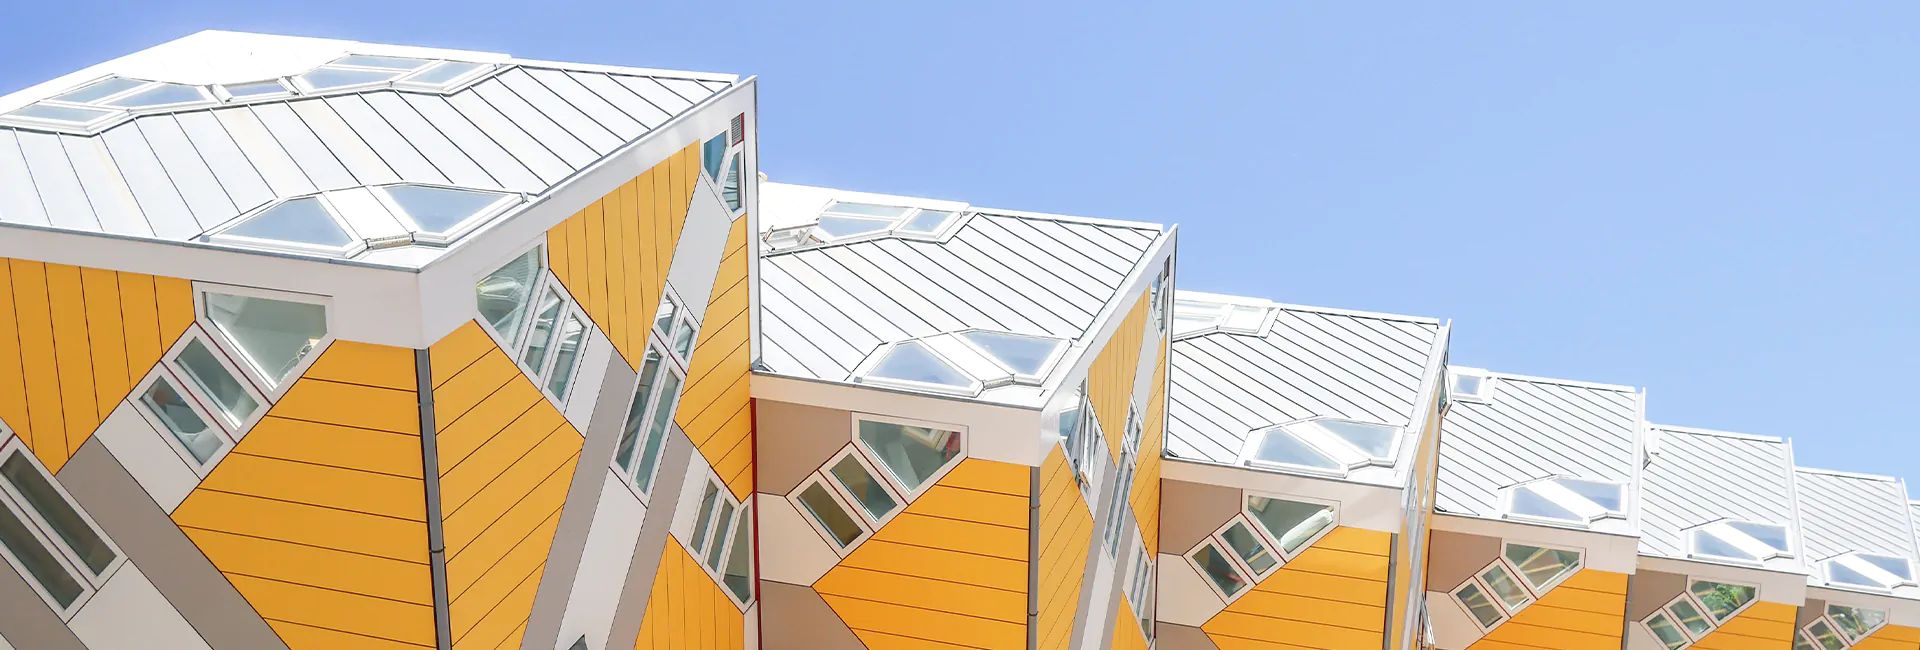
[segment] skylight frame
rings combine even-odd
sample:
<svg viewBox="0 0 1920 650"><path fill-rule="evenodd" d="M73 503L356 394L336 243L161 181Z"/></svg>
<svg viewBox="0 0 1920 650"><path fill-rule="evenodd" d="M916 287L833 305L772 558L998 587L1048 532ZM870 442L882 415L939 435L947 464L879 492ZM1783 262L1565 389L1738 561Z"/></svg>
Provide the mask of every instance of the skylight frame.
<svg viewBox="0 0 1920 650"><path fill-rule="evenodd" d="M1793 547L1793 528L1787 525L1727 518L1694 527L1684 531L1688 559L1748 566L1762 566L1771 560L1791 558L1797 556ZM1715 529L1724 529L1732 534L1746 537L1761 547L1769 549L1767 554L1759 555L1757 560L1719 555L1700 551L1700 535L1714 536L1729 545L1740 547L1741 543L1714 533ZM1782 528L1788 548L1783 550L1774 549L1764 542L1727 524L1738 523L1759 526L1777 526Z"/></svg>
<svg viewBox="0 0 1920 650"><path fill-rule="evenodd" d="M324 191L311 194L282 198L260 206L222 224L199 237L201 241L303 255L314 255L338 258L350 258L369 249L370 245L366 237L358 232L329 199ZM324 212L347 235L349 243L332 247L322 245L228 234L232 230L267 212L292 202L307 199L317 200Z"/></svg>
<svg viewBox="0 0 1920 650"><path fill-rule="evenodd" d="M971 328L953 333L952 337L973 351L1002 369L1016 383L1039 384L1051 375L1071 347L1071 342L1066 339L1048 336L1032 335L980 328ZM1024 373L1014 368L968 336L974 333L982 333L1028 339L1052 341L1053 346L1045 360L1041 362L1037 373Z"/></svg>
<svg viewBox="0 0 1920 650"><path fill-rule="evenodd" d="M1835 634L1851 646L1856 645L1891 624L1891 611L1886 609L1859 606L1843 602L1827 601L1817 620L1827 622ZM1864 632L1857 638L1835 618L1833 610L1836 607L1844 607L1859 612L1873 612L1879 614L1880 622ZM1812 627L1811 623L1806 627Z"/></svg>
<svg viewBox="0 0 1920 650"><path fill-rule="evenodd" d="M1625 482L1608 481L1561 475L1520 483L1503 489L1500 506L1500 517L1521 522L1569 527L1592 528L1595 524L1608 519L1626 519L1629 506L1630 493ZM1621 505L1619 510L1611 510L1574 492L1573 496L1602 511L1592 516L1582 515L1579 508L1572 507L1550 496L1551 492L1542 492L1534 486L1551 484L1570 493L1571 489L1557 484L1563 480L1567 480L1616 486L1620 492ZM1582 516L1584 520L1578 521L1514 512L1515 502L1520 490L1529 490L1558 506L1578 516Z"/></svg>
<svg viewBox="0 0 1920 650"><path fill-rule="evenodd" d="M1875 553L1852 551L1820 561L1821 577L1828 587L1880 594L1888 594L1901 587L1920 585L1920 575L1915 574L1915 561L1911 558ZM1833 579L1833 568L1836 563L1846 564L1843 560L1859 558L1863 556L1900 560L1906 564L1909 577L1903 578L1875 565L1867 564L1870 568L1867 572L1849 565L1848 569L1872 578L1871 572L1885 573L1899 581L1880 586L1862 585L1850 582L1841 582Z"/></svg>
<svg viewBox="0 0 1920 650"><path fill-rule="evenodd" d="M1247 520L1255 534L1265 539L1276 555L1282 558L1282 565L1299 557L1340 526L1342 521L1343 509L1338 501L1287 494L1280 494L1252 491L1245 491L1240 503L1241 508L1239 516ZM1280 534L1270 530L1260 517L1252 511L1252 501L1256 498L1327 507L1330 516L1329 521L1301 542L1294 550L1289 551Z"/></svg>
<svg viewBox="0 0 1920 650"><path fill-rule="evenodd" d="M402 182L383 184L369 187L378 201L411 235L411 243L444 247L480 229L529 202L528 194L516 192L484 189L432 183ZM442 233L429 232L406 210L403 204L390 193L390 189L397 187L417 187L485 195L498 195L494 202L460 221L455 227Z"/></svg>
<svg viewBox="0 0 1920 650"><path fill-rule="evenodd" d="M1447 386L1450 398L1454 401L1487 404L1493 403L1499 382L1490 372L1481 369L1449 366L1447 370ZM1479 379L1479 390L1473 393L1461 392L1457 386L1458 379L1464 377Z"/></svg>
<svg viewBox="0 0 1920 650"><path fill-rule="evenodd" d="M964 370L962 365L936 351L934 347L919 339L910 339L881 345L853 370L850 377L857 383L906 390L927 392L962 397L977 397L986 387L986 383ZM917 346L956 373L966 378L970 383L965 387L871 375L872 371L897 349L909 345Z"/></svg>
<svg viewBox="0 0 1920 650"><path fill-rule="evenodd" d="M282 76L252 81L214 84L210 87L216 99L223 104L236 104L257 101L284 99L301 95L298 87L290 77ZM245 95L236 95L229 90L229 86L242 86L265 83L278 83L283 90L276 92Z"/></svg>
<svg viewBox="0 0 1920 650"><path fill-rule="evenodd" d="M174 110L186 107L218 105L221 101L208 86L148 80L114 74L98 77L40 100L15 108L0 116L0 125L87 135L92 135L136 115ZM201 95L201 100L136 107L120 107L109 104L161 86L179 86L193 89ZM106 114L84 122L20 115L16 113L34 106L40 106L91 111L101 111ZM137 82L128 88L86 101L64 100L58 98L116 79Z"/></svg>
<svg viewBox="0 0 1920 650"><path fill-rule="evenodd" d="M978 213L961 207L952 209L897 205L848 200L832 199L815 212L815 222L806 226L812 238L821 244L849 243L874 239L893 238L927 241L944 241ZM867 219L891 222L886 228L873 231L836 237L818 229L819 218L827 216L858 219ZM926 212L943 212L952 214L938 228L927 232L904 230L904 226ZM834 205L860 205L904 209L901 215L890 217L843 210L835 211Z"/></svg>
<svg viewBox="0 0 1920 650"><path fill-rule="evenodd" d="M394 87L403 79L433 68L442 60L423 57L392 55L360 54L349 52L328 62L288 77L288 81L302 94L328 94L361 90ZM308 75L326 69L349 71L392 73L390 77L381 80L336 86L316 87L304 78ZM354 56L414 59L423 60L426 64L410 69L402 69L340 63Z"/></svg>
<svg viewBox="0 0 1920 650"><path fill-rule="evenodd" d="M1248 305L1208 300L1181 299L1176 296L1173 301L1169 328L1174 338L1179 339L1215 333L1225 333L1252 336L1263 336L1270 332L1280 310L1270 305ZM1232 324L1236 312L1245 313L1241 310L1256 310L1260 312L1258 325L1250 327ZM1210 319L1209 325L1181 329L1177 326L1182 318L1190 319L1203 318Z"/></svg>
<svg viewBox="0 0 1920 650"><path fill-rule="evenodd" d="M418 68L390 82L396 89L415 90L434 92L452 92L488 78L503 68L500 64L444 59L433 59L429 65ZM474 65L473 69L458 75L444 82L431 82L419 81L418 78L438 69L458 65Z"/></svg>
<svg viewBox="0 0 1920 650"><path fill-rule="evenodd" d="M1263 427L1250 433L1236 462L1242 466L1289 471L1336 478L1346 478L1356 471L1370 466L1390 468L1396 466L1407 438L1406 427L1355 419L1321 416L1315 416L1282 424ZM1265 439L1277 431L1281 432L1333 461L1344 465L1344 469L1339 470L1260 459L1257 455ZM1389 457L1377 457L1359 448L1333 432L1320 427L1302 428L1321 421L1331 421L1390 428L1394 430L1393 455ZM1311 434L1303 435L1297 430L1312 430Z"/></svg>

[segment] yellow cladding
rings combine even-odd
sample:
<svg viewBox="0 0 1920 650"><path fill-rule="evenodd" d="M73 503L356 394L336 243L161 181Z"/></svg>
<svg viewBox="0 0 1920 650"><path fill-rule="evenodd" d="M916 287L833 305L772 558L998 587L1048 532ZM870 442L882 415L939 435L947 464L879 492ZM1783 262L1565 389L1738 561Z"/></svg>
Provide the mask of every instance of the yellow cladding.
<svg viewBox="0 0 1920 650"><path fill-rule="evenodd" d="M1587 569L1583 569L1568 578L1537 601L1472 645L1468 650L1617 650L1621 649L1628 575Z"/></svg>
<svg viewBox="0 0 1920 650"><path fill-rule="evenodd" d="M1758 601L1691 646L1703 650L1789 650L1792 646L1798 608L1788 605Z"/></svg>
<svg viewBox="0 0 1920 650"><path fill-rule="evenodd" d="M50 470L56 473L194 320L191 287L187 280L19 260L0 259L0 421L4 421Z"/></svg>
<svg viewBox="0 0 1920 650"><path fill-rule="evenodd" d="M608 336L626 361L636 367L643 351L685 219L699 169L699 151L697 142L673 155L547 231L550 269L584 310Z"/></svg>
<svg viewBox="0 0 1920 650"><path fill-rule="evenodd" d="M814 584L814 588L868 648L933 647L1015 648L1026 646L1028 532L1031 467L968 458Z"/></svg>
<svg viewBox="0 0 1920 650"><path fill-rule="evenodd" d="M1149 644L1138 624L1138 619L1133 617L1126 602L1122 600L1116 603L1115 624L1112 642L1110 646L1111 650L1149 650Z"/></svg>
<svg viewBox="0 0 1920 650"><path fill-rule="evenodd" d="M447 566L449 609L454 649L489 649L519 646L583 442L579 434L476 323L469 323L430 347Z"/></svg>
<svg viewBox="0 0 1920 650"><path fill-rule="evenodd" d="M1062 649L1069 645L1079 600L1093 526L1092 517L1062 449L1056 445L1042 465L1041 505L1039 539L1037 598L1039 605L1037 640L1040 649Z"/></svg>
<svg viewBox="0 0 1920 650"><path fill-rule="evenodd" d="M1916 628L1897 625L1887 625L1853 646L1851 650L1920 650L1920 628Z"/></svg>
<svg viewBox="0 0 1920 650"><path fill-rule="evenodd" d="M1391 539L1389 533L1339 526L1258 584L1201 627L1221 650L1292 650L1300 647L1321 650L1377 650L1382 647Z"/></svg>
<svg viewBox="0 0 1920 650"><path fill-rule="evenodd" d="M1132 396L1147 319L1149 295L1143 292L1097 356L1088 371L1088 395L1115 462L1119 462L1129 405Z"/></svg>
<svg viewBox="0 0 1920 650"><path fill-rule="evenodd" d="M748 295L749 236L746 217L734 221L704 315L699 339L689 362L688 375L674 419L738 499L745 499L752 490L753 426L748 390L751 367L749 339L751 323Z"/></svg>
<svg viewBox="0 0 1920 650"><path fill-rule="evenodd" d="M670 535L646 603L648 603L634 650L742 650L745 646L745 616L690 554Z"/></svg>
<svg viewBox="0 0 1920 650"><path fill-rule="evenodd" d="M172 515L173 519L293 650L346 650L432 647L435 641L414 357L414 350L340 341L333 343Z"/></svg>
<svg viewBox="0 0 1920 650"><path fill-rule="evenodd" d="M1159 553L1159 517L1161 498L1160 483L1164 440L1163 433L1166 409L1167 347L1160 344L1147 405L1143 405L1143 432L1130 500L1143 542L1149 553Z"/></svg>

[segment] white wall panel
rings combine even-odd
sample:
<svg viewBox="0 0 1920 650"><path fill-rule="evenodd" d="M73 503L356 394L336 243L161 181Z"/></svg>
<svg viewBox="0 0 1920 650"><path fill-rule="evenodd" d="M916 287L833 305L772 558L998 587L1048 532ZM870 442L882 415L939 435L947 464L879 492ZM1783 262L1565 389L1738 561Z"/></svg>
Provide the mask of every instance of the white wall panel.
<svg viewBox="0 0 1920 650"><path fill-rule="evenodd" d="M1225 602L1205 582L1206 578L1198 573L1182 556L1162 553L1157 556L1158 580L1156 615L1159 621L1193 627L1200 627L1225 608Z"/></svg>
<svg viewBox="0 0 1920 650"><path fill-rule="evenodd" d="M564 411L565 416L584 437L595 407L601 396L601 389L607 374L613 349L611 342L600 328L589 324L588 331L580 357L576 362L576 376L573 381Z"/></svg>
<svg viewBox="0 0 1920 650"><path fill-rule="evenodd" d="M565 640L586 636L588 649L604 650L632 561L647 509L613 471L605 471L601 497L583 549L580 568L567 600L558 638ZM635 596L645 598L645 593Z"/></svg>
<svg viewBox="0 0 1920 650"><path fill-rule="evenodd" d="M762 494L755 494L761 539L767 541L759 546L761 578L794 585L810 585L834 567L840 558L825 539L804 519L805 515L800 512L784 497Z"/></svg>
<svg viewBox="0 0 1920 650"><path fill-rule="evenodd" d="M171 513L199 483L199 476L163 437L169 434L156 430L134 406L123 401L101 425L94 434L163 510Z"/></svg>
<svg viewBox="0 0 1920 650"><path fill-rule="evenodd" d="M70 629L92 650L210 650L209 646L135 566L129 562L115 573L105 586L88 601L69 623Z"/></svg>

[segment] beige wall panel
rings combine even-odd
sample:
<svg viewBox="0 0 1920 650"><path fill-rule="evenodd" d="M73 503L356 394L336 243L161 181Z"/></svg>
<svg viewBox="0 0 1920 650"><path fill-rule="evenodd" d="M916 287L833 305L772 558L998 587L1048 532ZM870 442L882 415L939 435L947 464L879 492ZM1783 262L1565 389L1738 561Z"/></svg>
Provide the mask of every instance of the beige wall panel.
<svg viewBox="0 0 1920 650"><path fill-rule="evenodd" d="M865 647L820 596L809 587L792 585L764 579L760 584L760 625L774 632L763 639L762 647L766 650L864 650Z"/></svg>
<svg viewBox="0 0 1920 650"><path fill-rule="evenodd" d="M1450 592L1500 556L1502 541L1497 538L1436 530L1431 532L1429 550L1428 585L1436 591Z"/></svg>
<svg viewBox="0 0 1920 650"><path fill-rule="evenodd" d="M1223 525L1227 520L1241 511L1241 490L1236 488L1167 479L1161 481L1163 506L1159 514L1163 549L1177 554L1184 553Z"/></svg>
<svg viewBox="0 0 1920 650"><path fill-rule="evenodd" d="M1630 597L1627 602L1628 608L1626 616L1628 621L1638 621L1650 615L1681 594L1686 588L1688 578L1684 575L1643 570L1636 573L1629 578L1629 591Z"/></svg>
<svg viewBox="0 0 1920 650"><path fill-rule="evenodd" d="M165 511L170 512L190 493L201 479L162 436L170 435L159 431L131 405L122 402L94 434L154 501Z"/></svg>
<svg viewBox="0 0 1920 650"><path fill-rule="evenodd" d="M759 400L755 405L760 434L757 438L758 452L759 490L772 494L787 494L851 441L851 415L849 411L811 406L771 400Z"/></svg>
<svg viewBox="0 0 1920 650"><path fill-rule="evenodd" d="M1161 622L1156 627L1158 637L1155 647L1159 650L1220 650L1208 636L1198 628Z"/></svg>
<svg viewBox="0 0 1920 650"><path fill-rule="evenodd" d="M133 563L127 563L85 605L69 623L74 633L86 643L90 650L211 650L209 646Z"/></svg>

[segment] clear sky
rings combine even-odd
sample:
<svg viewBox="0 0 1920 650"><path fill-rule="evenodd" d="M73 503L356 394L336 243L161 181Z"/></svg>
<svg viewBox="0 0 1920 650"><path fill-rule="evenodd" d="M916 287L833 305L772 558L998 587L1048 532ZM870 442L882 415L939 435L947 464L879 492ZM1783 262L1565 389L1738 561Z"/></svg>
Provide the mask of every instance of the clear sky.
<svg viewBox="0 0 1920 650"><path fill-rule="evenodd" d="M980 205L1181 224L1179 287L1453 319L1455 364L1647 387L1654 421L1795 438L1800 464L1920 478L1920 326L1920 38L1920 3L1898 2L1334 2L1161 3L978 1L960 3L442 2L343 0L307 2L9 2L0 30L0 93L209 27L484 50L522 57L761 75L762 168L778 181L961 200Z"/></svg>

